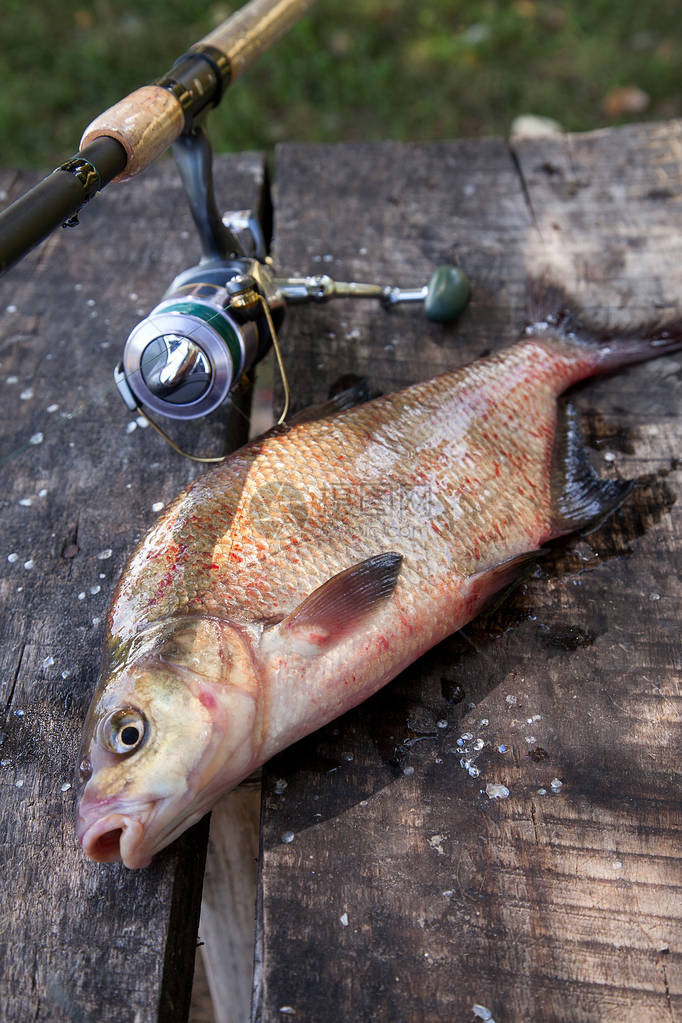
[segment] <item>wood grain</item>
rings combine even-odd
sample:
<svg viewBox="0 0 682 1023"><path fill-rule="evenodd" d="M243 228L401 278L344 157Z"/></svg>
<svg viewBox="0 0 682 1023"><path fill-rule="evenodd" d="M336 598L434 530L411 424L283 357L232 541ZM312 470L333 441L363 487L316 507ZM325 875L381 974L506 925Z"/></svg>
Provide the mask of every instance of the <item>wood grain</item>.
<svg viewBox="0 0 682 1023"><path fill-rule="evenodd" d="M498 1022L627 1023L679 1019L682 1014L679 830L681 454L681 358L675 355L584 386L576 393L594 463L602 474L634 478L639 484L626 504L595 532L558 544L505 603L435 649L370 701L281 755L265 768L254 1021L447 1021L473 1019L473 1004L486 1006ZM414 145L283 146L277 154L275 251L279 269L302 273L323 269L339 279L372 279L404 285L423 282L437 263L455 260L471 275L474 298L455 331L427 323L414 311L383 312L374 306L348 303L290 311L283 340L297 408L324 397L339 375L359 372L381 392L422 379L512 341L523 325L527 277L539 274L556 282L593 318L612 324L681 315L681 124L673 123L515 143L513 151L501 140ZM474 777L459 762L479 738L483 747L472 751ZM487 784L507 785L508 799L488 798Z"/></svg>
<svg viewBox="0 0 682 1023"><path fill-rule="evenodd" d="M9 1023L31 1020L76 1023L183 1021L188 1011L209 820L192 829L145 871L87 862L75 842L71 783L83 720L97 677L107 603L134 541L154 522L156 505L168 502L200 469L178 456L127 413L114 388L111 372L131 327L156 304L175 274L199 258L199 249L175 168L167 162L137 180L110 189L88 205L78 229L58 233L7 275L0 287L0 418L3 477L0 600L0 705L0 842L0 1016ZM216 177L220 197L238 209L256 205L263 200L264 165L257 153L219 159ZM195 449L214 449L245 438L249 395L228 416L184 431L182 440ZM30 182L8 171L0 181L10 200Z"/></svg>

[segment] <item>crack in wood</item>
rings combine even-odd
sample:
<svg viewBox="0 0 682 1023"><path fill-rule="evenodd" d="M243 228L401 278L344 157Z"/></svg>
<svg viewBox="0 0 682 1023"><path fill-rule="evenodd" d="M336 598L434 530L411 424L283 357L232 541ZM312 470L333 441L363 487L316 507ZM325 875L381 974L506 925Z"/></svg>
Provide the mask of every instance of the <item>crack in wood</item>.
<svg viewBox="0 0 682 1023"><path fill-rule="evenodd" d="M25 640L21 645L15 671L14 671L10 688L5 704L5 716L8 718L18 679L27 643Z"/></svg>

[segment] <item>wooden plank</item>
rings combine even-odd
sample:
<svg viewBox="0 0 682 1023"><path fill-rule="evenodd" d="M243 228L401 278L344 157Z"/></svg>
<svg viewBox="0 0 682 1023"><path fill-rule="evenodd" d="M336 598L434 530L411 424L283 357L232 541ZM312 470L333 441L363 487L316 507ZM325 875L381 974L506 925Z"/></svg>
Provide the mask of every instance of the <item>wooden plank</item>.
<svg viewBox="0 0 682 1023"><path fill-rule="evenodd" d="M677 1020L682 1013L679 845L680 565L681 359L675 355L583 387L577 394L595 464L603 474L635 478L639 485L627 503L596 532L561 543L504 605L429 653L376 697L276 758L265 770L254 1021L447 1021L473 1018L472 1005L483 1005L499 1021L617 1021ZM284 340L297 407L322 398L341 373L358 372L386 391L461 363L513 340L523 324L526 276L543 271L601 320L680 313L681 125L675 123L517 143L513 152L500 140L419 145L284 146L277 153L276 258L281 269L408 284L425 280L434 264L456 258L473 278L473 301L455 331L425 323L414 310L391 313L350 303L290 311ZM509 787L508 799L490 799L485 790L493 782ZM474 776L459 764L468 749Z"/></svg>
<svg viewBox="0 0 682 1023"><path fill-rule="evenodd" d="M261 789L260 782L249 779L218 802L211 816L211 826L199 929L203 957L212 997L215 1023L243 1023L249 1016L251 1003L255 931Z"/></svg>
<svg viewBox="0 0 682 1023"><path fill-rule="evenodd" d="M3 707L0 782L2 845L0 932L0 999L3 1021L94 1021L185 1020L189 1003L208 828L205 820L142 872L87 862L75 843L71 781L83 720L97 676L107 603L121 569L136 540L166 504L200 469L177 455L127 413L114 388L111 372L130 328L157 303L174 275L199 257L198 247L174 166L168 162L127 184L107 190L83 213L80 228L54 236L3 279L0 294L0 412L3 461L0 698ZM221 197L240 209L258 204L264 196L264 165L259 154L245 154L220 159L216 173ZM240 442L245 434L247 408L234 409L226 421L209 424L185 439L199 449ZM12 196L25 188L26 177L7 174L0 183Z"/></svg>

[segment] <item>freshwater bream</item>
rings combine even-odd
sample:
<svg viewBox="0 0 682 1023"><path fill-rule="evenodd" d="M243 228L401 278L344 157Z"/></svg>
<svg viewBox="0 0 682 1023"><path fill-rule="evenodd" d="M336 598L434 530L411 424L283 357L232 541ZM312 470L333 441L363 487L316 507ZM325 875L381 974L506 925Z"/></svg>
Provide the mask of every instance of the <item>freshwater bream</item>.
<svg viewBox="0 0 682 1023"><path fill-rule="evenodd" d="M586 458L570 407L556 400L575 381L681 347L682 335L599 337L579 330L566 313L536 322L515 345L466 367L340 412L323 407L249 444L181 492L133 554L112 601L102 676L86 722L80 761L79 839L89 858L140 867L210 809L217 798L282 749L367 698L428 649L467 623L545 542L585 525L620 504L631 485L599 479Z"/></svg>

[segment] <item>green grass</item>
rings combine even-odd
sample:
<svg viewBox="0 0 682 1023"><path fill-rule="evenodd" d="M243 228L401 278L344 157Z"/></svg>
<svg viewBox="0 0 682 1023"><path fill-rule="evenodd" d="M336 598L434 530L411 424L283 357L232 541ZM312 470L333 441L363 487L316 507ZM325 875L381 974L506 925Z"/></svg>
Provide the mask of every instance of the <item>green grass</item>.
<svg viewBox="0 0 682 1023"><path fill-rule="evenodd" d="M616 123L602 109L603 98L617 86L636 86L651 97L646 110L615 119L644 120L682 115L682 49L678 0L589 0L496 2L485 0L321 0L313 12L232 87L209 121L210 134L218 151L271 147L278 140L430 139L505 133L515 115L530 112L552 117L570 130L584 130ZM0 20L0 132L3 166L51 167L75 151L83 128L96 114L138 86L163 74L176 57L239 5L190 0L76 0L4 0Z"/></svg>

